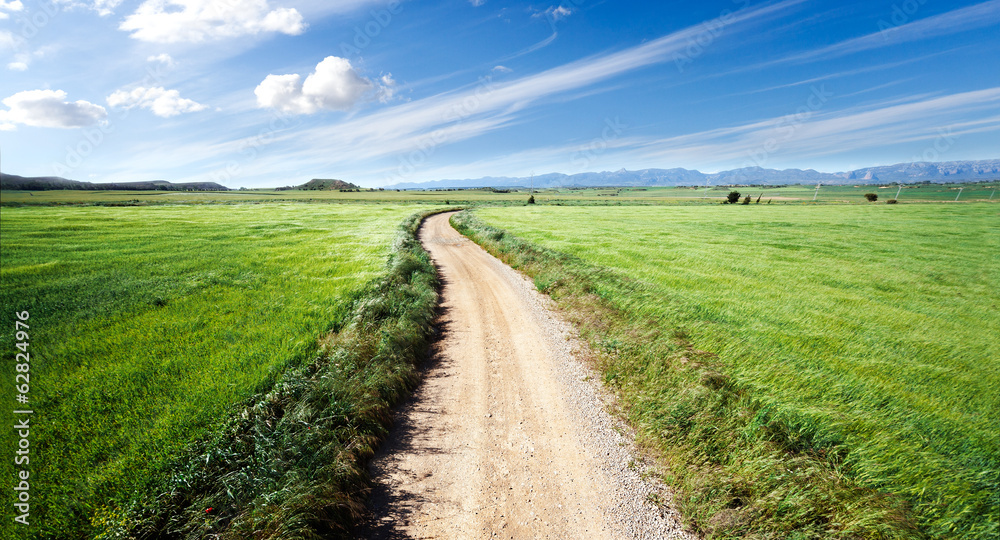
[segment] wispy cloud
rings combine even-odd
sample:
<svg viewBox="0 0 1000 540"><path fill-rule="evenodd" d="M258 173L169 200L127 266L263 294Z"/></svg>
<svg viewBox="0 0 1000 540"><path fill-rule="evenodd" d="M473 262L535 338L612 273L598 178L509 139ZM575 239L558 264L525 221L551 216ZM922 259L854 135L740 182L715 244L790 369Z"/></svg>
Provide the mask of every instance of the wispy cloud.
<svg viewBox="0 0 1000 540"><path fill-rule="evenodd" d="M632 168L668 168L680 166L710 172L749 166L776 166L780 163L811 161L815 158L862 148L879 149L891 144L928 141L945 135L956 138L974 133L1000 132L1000 87L938 97L914 96L906 100L890 100L864 108L854 108L815 115L790 131L788 117L780 117L664 138L634 136L605 141L605 148L589 169L612 170L626 165ZM522 151L473 161L429 168L412 180L479 178L483 176L524 176L530 171L586 172L573 167L574 159L586 145L568 143ZM757 163L752 155L765 146L776 149L768 163ZM391 178L391 170L382 173Z"/></svg>
<svg viewBox="0 0 1000 540"><path fill-rule="evenodd" d="M900 44L947 35L1000 24L1000 0L989 1L896 26L888 26L870 34L836 43L828 46L789 56L767 64L811 61L821 59L829 59L887 46Z"/></svg>
<svg viewBox="0 0 1000 540"><path fill-rule="evenodd" d="M1000 87L935 97L918 97L902 102L896 100L866 107L817 113L798 123L790 117L780 117L731 127L710 130L661 139L640 139L624 140L621 144L636 162L671 164L714 163L728 168L755 165L768 166L754 155L762 148L770 148L769 160L811 158L866 148L881 148L887 145L926 140L939 136L940 129L951 128L950 135L956 137L966 133L1000 130Z"/></svg>
<svg viewBox="0 0 1000 540"><path fill-rule="evenodd" d="M647 66L670 61L672 55L682 50L703 31L702 25L697 25L618 52L599 54L508 82L498 83L487 77L466 88L390 107L337 124L304 131L299 137L313 152L323 150L332 162L372 159L454 143L481 135L516 123L526 109L569 92L580 90ZM801 2L801 0L791 0L736 13L729 24L733 27L751 27L756 23Z"/></svg>

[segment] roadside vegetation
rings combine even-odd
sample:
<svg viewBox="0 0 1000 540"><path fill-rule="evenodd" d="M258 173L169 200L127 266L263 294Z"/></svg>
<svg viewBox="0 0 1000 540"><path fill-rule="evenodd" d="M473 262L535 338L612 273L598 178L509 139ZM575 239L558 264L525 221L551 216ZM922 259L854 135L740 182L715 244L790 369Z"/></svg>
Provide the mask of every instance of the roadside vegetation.
<svg viewBox="0 0 1000 540"><path fill-rule="evenodd" d="M644 445L660 457L665 479L678 488L677 502L692 527L711 538L920 538L986 540L1000 536L1000 430L1000 384L995 337L1000 334L997 212L992 204L880 206L754 206L589 208L541 206L481 209L452 218L459 230L534 279L539 289L553 296L594 347L605 381L618 391Z"/></svg>
<svg viewBox="0 0 1000 540"><path fill-rule="evenodd" d="M346 532L367 491L363 463L384 433L391 406L415 382L414 364L425 351L436 300L436 273L413 235L420 221L409 206L271 205L127 207L4 208L1 304L9 308L0 317L4 355L14 355L13 311L30 310L32 359L32 502L32 538L319 538ZM11 519L0 525L0 537L15 537ZM13 476L12 462L5 459L2 472L5 486ZM3 447L11 448L13 433L3 433ZM3 372L3 384L13 386L13 372ZM8 407L3 420L13 422Z"/></svg>

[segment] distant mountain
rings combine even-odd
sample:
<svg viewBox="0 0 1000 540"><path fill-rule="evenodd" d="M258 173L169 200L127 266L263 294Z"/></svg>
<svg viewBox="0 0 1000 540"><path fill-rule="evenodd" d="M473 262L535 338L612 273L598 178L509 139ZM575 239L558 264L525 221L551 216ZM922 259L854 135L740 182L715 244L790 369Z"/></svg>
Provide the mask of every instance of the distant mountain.
<svg viewBox="0 0 1000 540"><path fill-rule="evenodd" d="M116 190L139 191L229 191L229 188L213 182L180 183L176 184L165 181L131 182L101 183L80 182L59 177L23 177L15 175L0 173L0 189L11 190L43 191L50 190L86 190L93 191Z"/></svg>
<svg viewBox="0 0 1000 540"><path fill-rule="evenodd" d="M291 188L289 189L308 190L353 190L360 189L360 187L354 184L342 180L334 179L313 179L305 184Z"/></svg>
<svg viewBox="0 0 1000 540"><path fill-rule="evenodd" d="M780 170L751 167L709 174L681 168L665 169L625 170L584 173L569 175L554 173L532 177L487 177L476 179L448 180L414 183L399 183L386 189L438 189L492 187L527 187L531 184L538 188L569 187L612 187L723 185L738 184L742 185L833 184L905 183L930 182L986 181L1000 179L1000 159L991 160L930 163L909 163L860 169L848 172L826 173L813 170L790 169Z"/></svg>

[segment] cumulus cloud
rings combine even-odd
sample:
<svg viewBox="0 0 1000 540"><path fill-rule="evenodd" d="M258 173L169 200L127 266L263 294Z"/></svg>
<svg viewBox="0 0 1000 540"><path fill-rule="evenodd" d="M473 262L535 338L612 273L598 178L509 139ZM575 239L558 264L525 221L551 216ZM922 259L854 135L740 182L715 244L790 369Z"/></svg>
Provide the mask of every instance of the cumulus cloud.
<svg viewBox="0 0 1000 540"><path fill-rule="evenodd" d="M206 110L206 106L189 99L181 98L178 90L167 90L161 87L146 88L138 87L129 91L121 90L115 92L106 99L110 107L130 109L137 107L147 109L159 117L167 118L181 114Z"/></svg>
<svg viewBox="0 0 1000 540"><path fill-rule="evenodd" d="M15 71L24 71L28 69L28 65L24 62L12 62L7 64L7 69Z"/></svg>
<svg viewBox="0 0 1000 540"><path fill-rule="evenodd" d="M102 107L86 101L66 102L67 93L60 90L32 90L20 92L1 101L9 110L0 110L0 124L4 125L6 130L10 130L13 125L20 124L37 127L68 128L84 127L96 124L107 118L107 111Z"/></svg>
<svg viewBox="0 0 1000 540"><path fill-rule="evenodd" d="M0 20L9 19L9 14L6 12L11 12L22 11L24 7L22 3L18 0L14 0L9 2L2 0L0 0Z"/></svg>
<svg viewBox="0 0 1000 540"><path fill-rule="evenodd" d="M301 34L306 26L300 13L296 9L282 8L271 10L267 0L145 0L133 14L126 17L118 28L131 32L131 37L143 41L165 43L189 42L195 43L218 39L275 32L291 35Z"/></svg>
<svg viewBox="0 0 1000 540"><path fill-rule="evenodd" d="M384 75L377 84L359 75L347 59L333 56L329 56L319 63L314 71L302 82L300 74L268 75L255 90L259 107L269 107L293 114L310 114L323 110L347 110L359 101L364 95L373 90L377 92L380 100L386 101L393 96L395 83L389 75Z"/></svg>

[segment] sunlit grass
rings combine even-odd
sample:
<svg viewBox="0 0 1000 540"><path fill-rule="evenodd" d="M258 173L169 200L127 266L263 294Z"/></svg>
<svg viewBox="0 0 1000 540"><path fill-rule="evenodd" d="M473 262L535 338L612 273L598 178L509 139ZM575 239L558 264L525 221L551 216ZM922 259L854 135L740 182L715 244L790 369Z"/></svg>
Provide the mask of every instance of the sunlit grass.
<svg viewBox="0 0 1000 540"><path fill-rule="evenodd" d="M349 297L382 272L399 222L413 211L404 206L270 204L227 206L169 206L138 208L69 207L4 208L2 214L2 279L0 333L4 356L13 362L13 312L29 310L32 359L30 406L34 409L31 460L33 530L41 537L80 536L97 507L125 503L132 493L153 480L154 473L187 445L229 417L234 406L267 389L285 369L315 356L318 338L344 317ZM12 461L4 459L4 483L13 478ZM14 448L13 430L3 432L3 447ZM3 370L4 385L13 386L13 369ZM0 528L5 538L12 531L9 519ZM9 406L2 413L5 422L12 422Z"/></svg>
<svg viewBox="0 0 1000 540"><path fill-rule="evenodd" d="M765 423L778 420L815 451L832 448L847 454L836 467L859 485L901 497L911 503L923 530L936 538L990 538L998 534L998 481L1000 477L1000 374L995 337L999 335L1000 213L994 205L832 206L807 207L754 205L729 207L613 208L532 207L478 210L476 215L529 241L579 258L578 272L592 266L612 270L613 280L594 274L589 290L622 313L632 327L644 330L648 342L636 341L633 364L609 365L607 375L633 399L634 416L665 435L690 418L682 409L687 403L667 382L672 360L643 353L656 350L657 329L674 341L679 335L695 349L716 353L727 375L757 401ZM543 285L572 277L542 274L535 279ZM737 451L735 459L754 459Z"/></svg>

